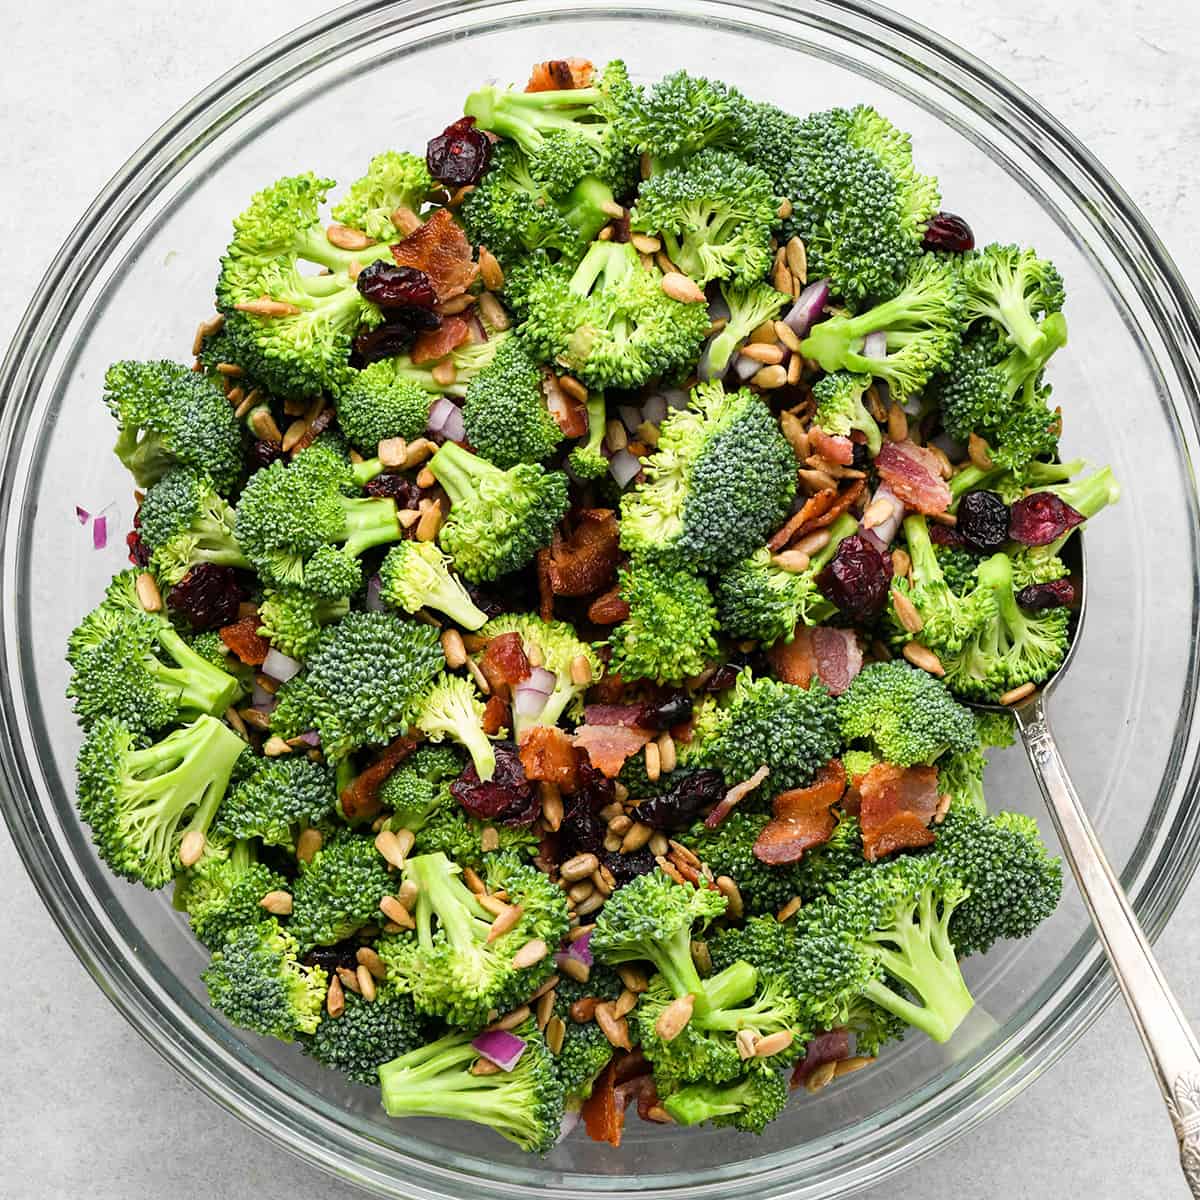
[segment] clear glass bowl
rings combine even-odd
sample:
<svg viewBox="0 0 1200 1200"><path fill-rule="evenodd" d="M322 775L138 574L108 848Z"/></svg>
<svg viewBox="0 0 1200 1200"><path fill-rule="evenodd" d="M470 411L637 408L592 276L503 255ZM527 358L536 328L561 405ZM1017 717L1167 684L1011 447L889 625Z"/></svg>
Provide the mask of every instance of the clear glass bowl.
<svg viewBox="0 0 1200 1200"><path fill-rule="evenodd" d="M1076 662L1054 698L1054 717L1078 786L1148 930L1161 930L1197 862L1192 716L1197 688L1196 494L1198 319L1183 282L1143 218L1085 149L1026 96L937 36L865 3L660 0L651 5L518 0L354 5L296 32L230 72L167 123L120 172L88 211L35 297L2 372L0 775L14 840L50 911L96 980L135 1027L192 1081L251 1125L320 1166L388 1195L416 1200L463 1196L661 1195L686 1187L695 1198L845 1196L928 1153L997 1109L1061 1055L1113 995L1096 942L1070 889L1059 913L1033 937L966 966L980 1009L947 1049L917 1036L815 1098L802 1093L761 1139L710 1131L685 1133L631 1121L619 1153L576 1134L538 1160L471 1126L385 1119L371 1090L344 1085L291 1049L229 1029L207 1007L199 979L204 957L167 899L117 881L98 864L72 807L72 764L79 737L64 697L64 638L124 559L121 537L132 515L131 484L109 451L114 431L98 398L105 364L116 357L187 357L196 323L211 311L212 281L233 212L259 185L308 167L347 181L383 146L418 147L458 114L463 93L483 79L522 79L532 61L569 53L625 58L639 79L679 66L715 75L794 110L871 101L913 133L920 165L940 176L946 207L967 216L981 240L1029 241L1058 263L1069 284L1070 348L1054 361L1054 383L1066 413L1065 452L1115 466L1126 494L1089 540L1090 614ZM994 804L1036 812L1041 808L1019 750L1002 754L988 781ZM108 550L94 553L73 515L74 504L106 509L114 535Z"/></svg>

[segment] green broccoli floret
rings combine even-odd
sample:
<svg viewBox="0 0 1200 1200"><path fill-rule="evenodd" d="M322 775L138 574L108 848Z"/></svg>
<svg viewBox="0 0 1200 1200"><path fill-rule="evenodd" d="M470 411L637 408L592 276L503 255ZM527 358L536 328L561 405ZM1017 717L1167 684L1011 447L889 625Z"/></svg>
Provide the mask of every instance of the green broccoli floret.
<svg viewBox="0 0 1200 1200"><path fill-rule="evenodd" d="M777 290L766 282L751 282L741 287L728 282L720 284L720 291L729 313L723 328L711 338L695 370L700 379L713 379L723 375L734 353L756 328L764 322L778 317L782 305L790 301L790 296Z"/></svg>
<svg viewBox="0 0 1200 1200"><path fill-rule="evenodd" d="M578 443L571 451L568 461L569 469L578 479L586 481L602 479L608 474L609 463L603 452L603 445L606 432L606 405L604 393L600 391L591 391L587 403L588 432L586 441Z"/></svg>
<svg viewBox="0 0 1200 1200"><path fill-rule="evenodd" d="M829 526L830 542L815 553L804 571L796 572L778 564L767 547L760 547L749 556L734 563L715 579L714 586L721 628L727 637L755 639L768 646L780 640L791 641L798 626L819 624L835 615L836 607L824 597L817 585L816 577L832 558L841 542L858 530L858 519L843 513Z"/></svg>
<svg viewBox="0 0 1200 1200"><path fill-rule="evenodd" d="M504 471L452 442L446 442L426 464L451 499L451 510L439 534L439 543L452 559L457 570L471 583L492 580L526 565L539 549L549 545L554 529L568 509L567 478L560 472L548 472L536 464L521 464Z"/></svg>
<svg viewBox="0 0 1200 1200"><path fill-rule="evenodd" d="M351 991L346 991L344 1012L336 1018L324 1013L314 1034L302 1042L304 1052L322 1065L341 1072L354 1082L370 1086L378 1084L378 1067L421 1046L425 1040L423 1025L408 997L383 993L370 1002Z"/></svg>
<svg viewBox="0 0 1200 1200"><path fill-rule="evenodd" d="M436 677L414 707L414 724L435 744L448 737L468 749L480 781L491 781L495 770L496 760L494 747L482 727L484 705L472 680L444 672Z"/></svg>
<svg viewBox="0 0 1200 1200"><path fill-rule="evenodd" d="M559 1138L564 1102L563 1088L541 1035L531 1021L513 1031L527 1043L520 1059L510 1071L474 1075L470 1069L480 1056L472 1046L473 1033L451 1033L384 1064L378 1069L384 1110L392 1117L422 1116L473 1122L488 1127L529 1152L546 1153Z"/></svg>
<svg viewBox="0 0 1200 1200"><path fill-rule="evenodd" d="M349 441L359 449L373 454L380 441L396 437L413 440L426 431L431 405L431 394L416 381L398 374L395 359L381 359L359 370L349 372L340 383L335 401L339 426Z"/></svg>
<svg viewBox="0 0 1200 1200"><path fill-rule="evenodd" d="M131 731L109 716L98 719L80 749L77 763L79 811L91 829L99 854L114 872L153 889L165 886L180 867L179 852L182 840L190 834L207 835L237 761L247 745L227 726L210 716L201 716L193 723L172 732L156 743L143 746Z"/></svg>
<svg viewBox="0 0 1200 1200"><path fill-rule="evenodd" d="M821 378L813 387L813 397L817 404L813 424L830 435L848 437L854 429L866 434L866 444L871 457L877 455L882 445L882 433L878 423L867 410L861 397L871 385L871 377L867 375L856 375L843 371L838 371Z"/></svg>
<svg viewBox="0 0 1200 1200"><path fill-rule="evenodd" d="M286 739L313 729L319 732L325 757L336 762L361 745L383 745L403 731L412 718L412 706L444 662L436 628L383 613L353 612L321 631L302 672L280 687L272 717L272 729Z"/></svg>
<svg viewBox="0 0 1200 1200"><path fill-rule="evenodd" d="M721 81L693 75L681 70L666 75L650 89L639 93L627 117L629 136L638 149L650 155L655 167L688 159L709 147L723 147L737 151L742 144L747 101L737 89Z"/></svg>
<svg viewBox="0 0 1200 1200"><path fill-rule="evenodd" d="M395 242L399 235L390 215L400 208L406 208L415 214L419 212L435 185L423 159L406 152L386 151L372 158L365 176L354 182L331 212L335 221L361 231L377 242Z"/></svg>
<svg viewBox="0 0 1200 1200"><path fill-rule="evenodd" d="M385 557L380 569L380 598L386 603L410 613L429 608L441 613L464 629L475 630L485 623L487 617L474 603L461 583L450 571L450 560L434 543L411 540L402 542L392 548Z"/></svg>
<svg viewBox="0 0 1200 1200"><path fill-rule="evenodd" d="M261 623L256 632L282 653L300 659L306 658L316 644L323 626L341 619L349 612L349 598L324 599L298 587L266 588L257 613Z"/></svg>
<svg viewBox="0 0 1200 1200"><path fill-rule="evenodd" d="M587 981L581 983L564 974L555 988L553 1014L565 1023L565 1033L562 1046L555 1058L555 1066L568 1099L586 1099L591 1093L594 1081L611 1059L615 1050L595 1021L577 1022L570 1015L571 1006L578 1000L588 997L601 1001L615 1001L625 987L615 971L599 963L593 963Z"/></svg>
<svg viewBox="0 0 1200 1200"><path fill-rule="evenodd" d="M888 384L892 397L901 403L923 389L935 372L947 368L959 344L963 287L953 263L927 253L918 259L896 295L854 316L840 315L816 323L801 344L801 354L816 361L825 372L847 371L882 379ZM886 335L886 350L881 357L867 357L863 352L863 339L874 332Z"/></svg>
<svg viewBox="0 0 1200 1200"><path fill-rule="evenodd" d="M1047 338L1039 324L1038 317L1060 312L1066 299L1062 278L1052 263L1039 257L1034 249L993 243L982 249L965 254L959 263L966 290L965 323L969 325L978 320L986 320L1003 330L1008 342L1031 359L1044 358Z"/></svg>
<svg viewBox="0 0 1200 1200"><path fill-rule="evenodd" d="M271 918L260 902L270 891L287 889L288 884L284 877L258 861L251 841L237 841L229 848L210 841L198 862L175 879L173 906L187 913L193 931L199 940L213 951L224 945L230 932Z"/></svg>
<svg viewBox="0 0 1200 1200"><path fill-rule="evenodd" d="M962 547L934 545L934 549L937 565L941 571L944 582L954 595L961 597L965 595L975 587L977 582L975 572L979 559L977 555Z"/></svg>
<svg viewBox="0 0 1200 1200"><path fill-rule="evenodd" d="M668 559L694 570L713 573L760 547L786 516L797 485L795 455L765 403L746 388L727 394L718 381L694 387L688 408L672 410L662 424L658 446L644 466L645 480L621 498L621 547L632 553Z"/></svg>
<svg viewBox="0 0 1200 1200"><path fill-rule="evenodd" d="M698 673L718 655L716 607L707 584L700 576L645 561L636 560L619 573L620 596L629 606L629 615L613 628L609 641L611 652L610 669L628 679L650 679L675 685Z"/></svg>
<svg viewBox="0 0 1200 1200"><path fill-rule="evenodd" d="M395 891L397 883L388 870L388 864L376 848L372 837L346 829L325 840L312 859L299 863L299 873L293 885L293 908L288 927L305 951L315 945L332 945L352 935L379 915L378 901Z"/></svg>
<svg viewBox="0 0 1200 1200"><path fill-rule="evenodd" d="M233 489L241 476L246 434L221 388L205 375L169 361L120 361L107 368L103 399L120 427L114 452L143 488L155 483L174 466L185 466L208 475L219 492L226 493Z"/></svg>
<svg viewBox="0 0 1200 1200"><path fill-rule="evenodd" d="M549 952L530 965L514 965L514 959L530 942L539 941L547 948L557 947L568 926L566 895L546 876L511 855L489 855L486 880L491 891L505 889L509 905L519 906L520 914L514 926L489 941L494 914L485 909L460 879L460 867L438 852L409 858L403 878L416 884L418 891L413 914L417 929L380 940L378 951L387 967L389 985L412 997L418 1012L441 1016L451 1023L475 1029L485 1023L492 1008L502 1013L520 1003L552 973L554 962Z"/></svg>
<svg viewBox="0 0 1200 1200"><path fill-rule="evenodd" d="M590 683L580 683L573 678L572 665L579 658L585 659L589 665L592 682L598 680L603 672L603 666L594 649L578 638L572 626L562 621L544 621L531 614L506 614L491 620L479 630L479 637L488 639L507 633L519 633L526 654L540 659L542 667L555 675L555 685L540 712L515 713L513 736L518 742L526 730L538 725L556 725L565 713L569 718L577 720L582 716L582 698Z"/></svg>
<svg viewBox="0 0 1200 1200"><path fill-rule="evenodd" d="M280 398L306 399L323 390L335 390L347 372L352 340L360 327L377 325L382 318L378 310L362 298L349 271L390 256L389 238L369 248L350 251L335 247L329 242L318 213L334 181L307 174L279 180L254 196L248 208L234 220L234 236L222 260L216 291L218 309L225 317L224 331L234 349L233 360ZM255 309L263 299L275 302L281 315L265 315ZM301 262L328 269L326 273L302 273Z"/></svg>
<svg viewBox="0 0 1200 1200"><path fill-rule="evenodd" d="M297 1033L312 1034L318 1028L327 982L326 972L318 966L306 967L297 961L298 946L295 939L273 919L242 927L232 932L226 943L214 952L211 963L202 975L212 1005L233 1023L259 1034L291 1042Z"/></svg>
<svg viewBox="0 0 1200 1200"><path fill-rule="evenodd" d="M1051 582L1068 577L1071 573L1069 568L1057 554L1037 553L1045 549L1040 547L1020 547L1011 554L1014 588L1019 590L1032 584ZM975 584L976 580L972 569L971 584Z"/></svg>
<svg viewBox="0 0 1200 1200"><path fill-rule="evenodd" d="M434 812L453 802L444 785L460 776L463 765L458 749L450 745L435 745L426 743L420 746L392 772L386 778L379 791L381 806L394 812L389 826L394 830L406 828L417 834Z"/></svg>
<svg viewBox="0 0 1200 1200"><path fill-rule="evenodd" d="M266 844L292 848L297 834L305 828L317 825L334 814L337 798L333 773L328 766L300 755L253 759L253 768L231 787L216 817L216 830L237 839L259 838Z"/></svg>
<svg viewBox="0 0 1200 1200"><path fill-rule="evenodd" d="M686 303L668 296L661 286L662 276L657 267L644 268L632 243L594 241L574 271L560 263L535 272L522 291L523 319L519 333L539 358L567 366L588 388L637 388L654 378L671 375L692 365L711 321L704 303Z"/></svg>
<svg viewBox="0 0 1200 1200"><path fill-rule="evenodd" d="M986 814L987 808L983 785L984 772L989 760L985 750L994 747L1004 747L1012 744L1015 735L1013 717L1007 712L977 712L974 715L979 741L978 747L944 754L938 761L938 791L951 797L952 803L970 805L982 814Z"/></svg>
<svg viewBox="0 0 1200 1200"><path fill-rule="evenodd" d="M631 229L660 237L670 259L701 286L713 279L732 279L745 286L759 282L771 267L770 239L778 205L768 176L758 168L747 165L732 153L708 149L674 167L651 176L641 184L631 220Z"/></svg>
<svg viewBox="0 0 1200 1200"><path fill-rule="evenodd" d="M402 354L386 360L391 363L397 379L419 385L425 392L464 398L472 380L488 367L502 347L516 336L510 331L489 330L489 338L482 342L468 341L457 347L443 358L418 364L413 363L409 355ZM440 363L455 368L446 375L444 381L434 378L433 371Z"/></svg>
<svg viewBox="0 0 1200 1200"><path fill-rule="evenodd" d="M786 1106L789 1094L788 1086L782 1076L766 1067L751 1066L749 1072L733 1082L719 1085L704 1083L690 1084L663 1099L663 1106L678 1126L693 1126L708 1122L716 1126L730 1126L744 1132L761 1134L768 1123L780 1115Z"/></svg>
<svg viewBox="0 0 1200 1200"><path fill-rule="evenodd" d="M492 362L469 383L462 412L467 438L476 452L495 466L506 469L520 463L541 463L553 453L563 438L562 430L548 409L542 387L542 377L535 363L519 340L509 339L497 350Z"/></svg>
<svg viewBox="0 0 1200 1200"><path fill-rule="evenodd" d="M413 852L425 855L440 853L463 868L469 866L478 871L484 870L490 858L498 854L515 854L526 860L531 859L540 852L540 836L532 827L497 824L469 817L444 787L440 792L440 800L416 834ZM494 836L495 848L484 852L483 836L490 829Z"/></svg>
<svg viewBox="0 0 1200 1200"><path fill-rule="evenodd" d="M847 742L866 740L883 760L903 767L934 762L942 753L968 751L979 744L972 712L955 701L949 690L934 676L897 659L865 666L837 700L841 734Z"/></svg>

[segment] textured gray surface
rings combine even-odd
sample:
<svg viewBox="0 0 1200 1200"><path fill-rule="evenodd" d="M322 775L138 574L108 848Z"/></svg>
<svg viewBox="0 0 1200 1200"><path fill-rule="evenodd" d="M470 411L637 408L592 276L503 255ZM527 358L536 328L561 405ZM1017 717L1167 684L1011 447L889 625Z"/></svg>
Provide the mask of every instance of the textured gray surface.
<svg viewBox="0 0 1200 1200"><path fill-rule="evenodd" d="M331 1194L330 1180L253 1135L183 1082L127 1027L80 967L45 914L0 825L0 961L6 964L6 986L0 990L0 1075L8 1097L0 1124L0 1196L8 1200L144 1200L169 1196L223 1200L289 1196L302 1200ZM54 247L116 167L175 109L236 60L327 7L309 0L260 0L255 4L162 5L151 0L21 5L9 1L5 7L6 51L0 86L0 191L6 267L0 278L0 345L6 342ZM993 5L972 0L901 0L899 10L946 33L1024 87L1087 143L1146 211L1189 279L1200 279L1200 253L1192 236L1200 213L1188 151L1200 144L1200 102L1194 83L1200 63L1200 8L1188 2L1062 0L1054 6L1022 0ZM1171 1133L1125 1012L1114 1006L1067 1058L997 1117L871 1196L900 1200L1084 1197L1100 1200L1183 1196ZM1200 1022L1200 891L1193 887L1158 946L1163 962L1193 1020Z"/></svg>

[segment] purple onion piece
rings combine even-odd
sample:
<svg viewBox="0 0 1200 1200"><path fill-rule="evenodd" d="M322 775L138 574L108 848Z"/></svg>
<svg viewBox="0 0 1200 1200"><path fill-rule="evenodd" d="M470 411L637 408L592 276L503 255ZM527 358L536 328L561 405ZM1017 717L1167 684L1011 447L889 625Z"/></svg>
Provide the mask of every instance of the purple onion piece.
<svg viewBox="0 0 1200 1200"><path fill-rule="evenodd" d="M642 412L645 420L658 426L665 419L668 409L668 404L664 395L654 394L649 397L644 404Z"/></svg>
<svg viewBox="0 0 1200 1200"><path fill-rule="evenodd" d="M634 406L628 405L622 405L618 407L619 415L629 433L635 433L644 419L642 410Z"/></svg>
<svg viewBox="0 0 1200 1200"><path fill-rule="evenodd" d="M364 606L367 611L376 612L383 612L387 610L382 598L381 591L382 587L381 576L377 573L370 577L368 581Z"/></svg>
<svg viewBox="0 0 1200 1200"><path fill-rule="evenodd" d="M518 1063L526 1048L525 1041L507 1030L490 1030L479 1034L471 1043L473 1049L504 1071L511 1071Z"/></svg>
<svg viewBox="0 0 1200 1200"><path fill-rule="evenodd" d="M306 745L315 749L320 747L322 743L320 735L316 730L309 730L299 735L299 739Z"/></svg>
<svg viewBox="0 0 1200 1200"><path fill-rule="evenodd" d="M108 520L106 516L100 515L95 518L92 529L93 533L93 549L98 550L104 549L107 545L107 530Z"/></svg>
<svg viewBox="0 0 1200 1200"><path fill-rule="evenodd" d="M549 694L527 686L518 685L514 690L514 707L516 715L535 717L541 713L545 707Z"/></svg>
<svg viewBox="0 0 1200 1200"><path fill-rule="evenodd" d="M299 673L303 665L297 660L283 653L272 647L268 652L262 664L262 673L281 683L285 683Z"/></svg>
<svg viewBox="0 0 1200 1200"><path fill-rule="evenodd" d="M814 323L819 319L830 295L829 279L823 278L807 285L784 318L785 323L801 338L805 337Z"/></svg>
<svg viewBox="0 0 1200 1200"><path fill-rule="evenodd" d="M641 462L625 448L613 454L609 464L610 473L620 488L624 488L634 479L641 469Z"/></svg>
<svg viewBox="0 0 1200 1200"><path fill-rule="evenodd" d="M887 337L885 332L877 331L868 334L865 338L860 352L862 357L873 360L880 360L887 357Z"/></svg>
<svg viewBox="0 0 1200 1200"><path fill-rule="evenodd" d="M881 551L886 549L894 539L904 515L905 507L903 503L886 484L881 484L874 494L871 503L881 499L888 501L892 507L892 514L884 521L868 530L860 529L862 533L870 533L879 544Z"/></svg>
<svg viewBox="0 0 1200 1200"><path fill-rule="evenodd" d="M753 359L744 356L739 353L734 356L731 366L732 373L740 384L747 382L761 369L763 364Z"/></svg>
<svg viewBox="0 0 1200 1200"><path fill-rule="evenodd" d="M86 525L90 519L90 513L85 509L78 505L75 505L75 514L80 525Z"/></svg>

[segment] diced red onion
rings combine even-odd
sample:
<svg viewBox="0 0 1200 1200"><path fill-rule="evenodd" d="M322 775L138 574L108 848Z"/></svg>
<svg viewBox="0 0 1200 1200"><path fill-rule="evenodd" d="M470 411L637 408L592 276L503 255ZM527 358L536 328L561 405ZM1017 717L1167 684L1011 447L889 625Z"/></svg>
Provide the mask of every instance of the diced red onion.
<svg viewBox="0 0 1200 1200"><path fill-rule="evenodd" d="M433 432L442 434L448 441L461 441L465 436L465 426L461 411L448 397L441 397L433 404L428 421L428 429Z"/></svg>
<svg viewBox="0 0 1200 1200"><path fill-rule="evenodd" d="M877 331L869 334L864 338L863 344L860 352L863 357L873 360L880 360L887 357L887 337L885 332Z"/></svg>
<svg viewBox="0 0 1200 1200"><path fill-rule="evenodd" d="M530 675L518 686L531 688L547 695L553 692L558 682L555 673L544 667L530 667Z"/></svg>
<svg viewBox="0 0 1200 1200"><path fill-rule="evenodd" d="M263 688L255 681L253 685L251 702L253 707L258 708L266 707L274 702L275 696Z"/></svg>
<svg viewBox="0 0 1200 1200"><path fill-rule="evenodd" d="M526 1044L524 1040L507 1030L490 1030L479 1034L471 1043L472 1047L482 1056L504 1071L511 1071L518 1063L526 1048Z"/></svg>
<svg viewBox="0 0 1200 1200"><path fill-rule="evenodd" d="M668 409L667 397L656 393L648 398L643 407L643 415L645 420L657 425L665 419Z"/></svg>
<svg viewBox="0 0 1200 1200"><path fill-rule="evenodd" d="M731 368L738 381L742 383L748 382L762 367L763 363L738 353L734 358Z"/></svg>
<svg viewBox="0 0 1200 1200"><path fill-rule="evenodd" d="M382 586L380 574L376 573L368 581L364 606L368 611L377 612L386 611L386 606L382 600L381 591Z"/></svg>
<svg viewBox="0 0 1200 1200"><path fill-rule="evenodd" d="M467 323L470 333L470 340L472 344L481 344L489 341L487 330L476 314L472 309L467 319Z"/></svg>
<svg viewBox="0 0 1200 1200"><path fill-rule="evenodd" d="M688 407L689 401L689 396L687 390L680 388L663 389L662 394L668 406L672 409L680 410Z"/></svg>
<svg viewBox="0 0 1200 1200"><path fill-rule="evenodd" d="M634 479L641 469L641 462L625 448L613 454L609 464L609 472L620 488L624 488Z"/></svg>
<svg viewBox="0 0 1200 1200"><path fill-rule="evenodd" d="M617 408L621 419L630 433L634 433L642 422L644 420L641 409L630 405L622 405Z"/></svg>
<svg viewBox="0 0 1200 1200"><path fill-rule="evenodd" d="M795 303L783 319L788 326L801 338L805 337L813 324L817 321L829 299L830 291L828 278L823 278L807 285L800 293Z"/></svg>
<svg viewBox="0 0 1200 1200"><path fill-rule="evenodd" d="M107 545L107 530L108 520L106 516L101 515L96 517L93 523L93 548L96 550L103 550Z"/></svg>
<svg viewBox="0 0 1200 1200"><path fill-rule="evenodd" d="M581 1109L565 1109L560 1122L560 1131L556 1143L561 1143L574 1131L581 1121Z"/></svg>
<svg viewBox="0 0 1200 1200"><path fill-rule="evenodd" d="M315 730L308 730L299 735L299 740L311 748L320 748L322 743L320 734Z"/></svg>
<svg viewBox="0 0 1200 1200"><path fill-rule="evenodd" d="M591 967L595 961L589 947L592 936L591 930L578 937L569 944L567 952L569 956L577 959L585 965Z"/></svg>
<svg viewBox="0 0 1200 1200"><path fill-rule="evenodd" d="M299 673L303 665L297 660L272 647L268 652L262 664L262 670L264 674L281 683L285 683Z"/></svg>
<svg viewBox="0 0 1200 1200"><path fill-rule="evenodd" d="M892 514L884 521L868 530L860 530L871 534L881 542L881 550L886 549L895 537L898 530L905 511L905 505L886 484L881 484L872 497L871 503L881 499L888 501L892 507Z"/></svg>
<svg viewBox="0 0 1200 1200"><path fill-rule="evenodd" d="M545 707L549 694L519 683L514 690L514 709L516 714L520 716L538 716Z"/></svg>
<svg viewBox="0 0 1200 1200"><path fill-rule="evenodd" d="M90 513L85 509L77 505L75 507L75 512L78 522L82 525L86 525L90 518Z"/></svg>

